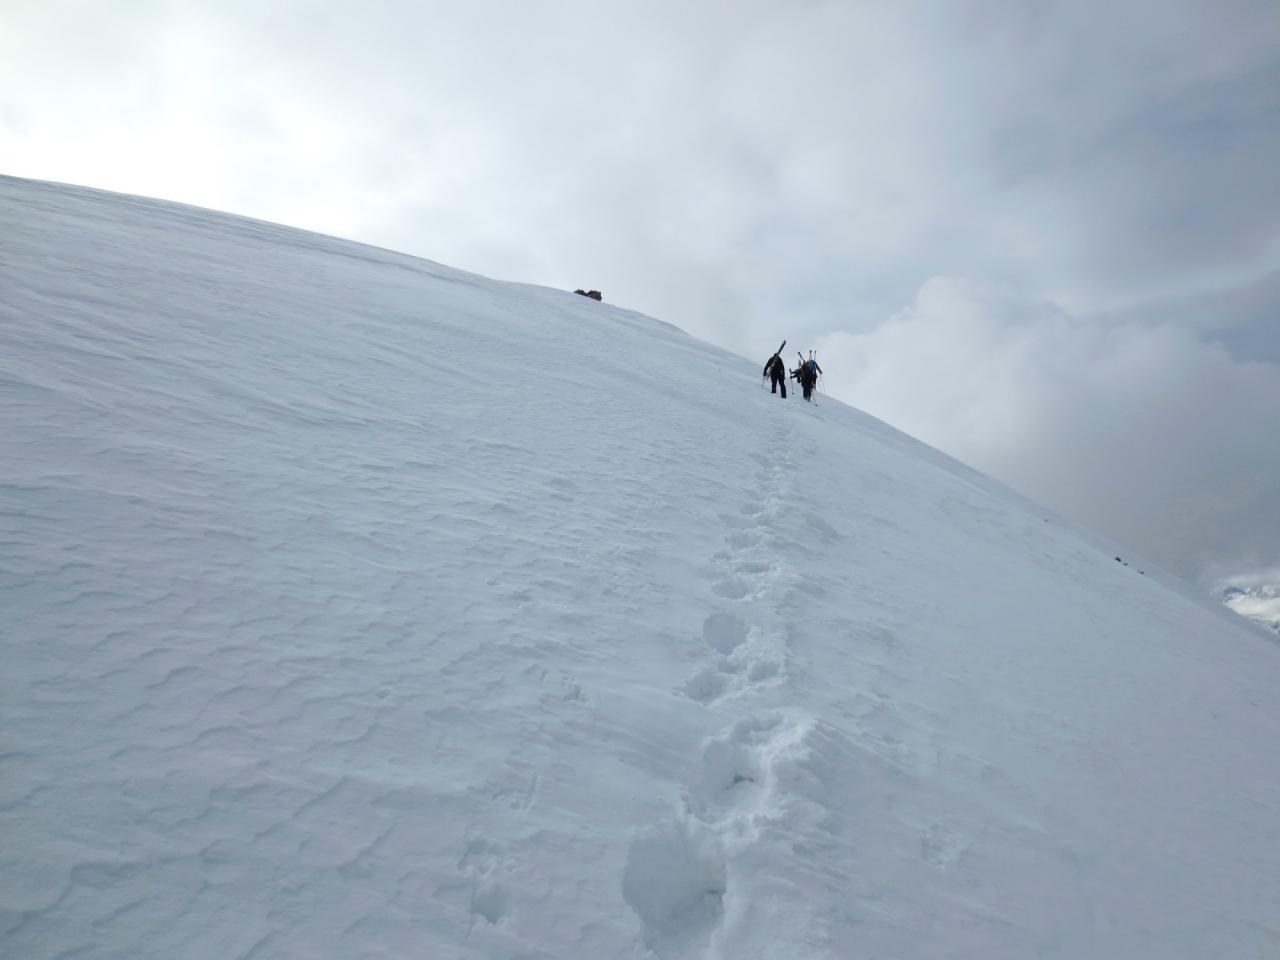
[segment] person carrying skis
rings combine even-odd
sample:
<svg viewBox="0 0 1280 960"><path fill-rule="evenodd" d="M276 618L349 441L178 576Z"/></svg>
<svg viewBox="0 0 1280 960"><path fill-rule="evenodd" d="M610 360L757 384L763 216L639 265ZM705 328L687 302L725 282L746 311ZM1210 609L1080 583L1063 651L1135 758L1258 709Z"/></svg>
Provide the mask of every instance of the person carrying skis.
<svg viewBox="0 0 1280 960"><path fill-rule="evenodd" d="M818 376L824 372L813 357L811 352L810 358L806 360L800 354L801 365L793 374L800 382L805 400L812 402L812 394L817 382Z"/></svg>
<svg viewBox="0 0 1280 960"><path fill-rule="evenodd" d="M769 358L764 367L762 375L770 377L771 381L771 393L777 394L781 387L781 398L785 400L787 395L786 382L786 369L780 355L782 346ZM785 346L785 339L782 345Z"/></svg>

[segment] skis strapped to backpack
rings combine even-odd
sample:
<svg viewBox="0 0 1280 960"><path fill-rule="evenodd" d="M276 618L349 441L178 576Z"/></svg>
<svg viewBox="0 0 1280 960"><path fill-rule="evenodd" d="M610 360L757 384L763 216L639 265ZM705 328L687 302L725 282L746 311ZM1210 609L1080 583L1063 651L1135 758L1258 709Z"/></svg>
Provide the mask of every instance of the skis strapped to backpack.
<svg viewBox="0 0 1280 960"><path fill-rule="evenodd" d="M785 346L787 341L784 339L775 354L769 358L771 363L774 358L781 359L780 356L782 350ZM768 376L768 372L762 374L762 380ZM769 367L769 363L767 363L765 369L767 371ZM784 368L785 370L785 363Z"/></svg>

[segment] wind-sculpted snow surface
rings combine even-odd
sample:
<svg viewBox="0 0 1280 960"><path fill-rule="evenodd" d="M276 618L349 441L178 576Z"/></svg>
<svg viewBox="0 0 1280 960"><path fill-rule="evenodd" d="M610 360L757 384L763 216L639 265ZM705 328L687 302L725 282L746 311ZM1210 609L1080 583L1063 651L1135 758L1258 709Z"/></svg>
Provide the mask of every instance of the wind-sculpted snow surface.
<svg viewBox="0 0 1280 960"><path fill-rule="evenodd" d="M866 416L835 403L782 402L759 389L758 368L656 321L571 294L492 281L392 253L197 209L0 178L0 638L0 956L19 958L722 958L1238 958L1280 956L1280 647L1227 611L1104 543Z"/></svg>

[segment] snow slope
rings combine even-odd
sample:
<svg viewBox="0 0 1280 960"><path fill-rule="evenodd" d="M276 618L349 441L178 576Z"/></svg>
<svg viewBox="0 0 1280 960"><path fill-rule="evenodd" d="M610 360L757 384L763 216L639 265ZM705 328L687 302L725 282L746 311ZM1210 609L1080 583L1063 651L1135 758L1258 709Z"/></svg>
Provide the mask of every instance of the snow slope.
<svg viewBox="0 0 1280 960"><path fill-rule="evenodd" d="M19 958L925 958L1236 958L1280 956L1280 648L1261 631L1121 552L871 418L824 398L817 408L761 392L758 368L660 322L564 292L497 282L389 252L204 210L0 177L0 640L0 956Z"/></svg>

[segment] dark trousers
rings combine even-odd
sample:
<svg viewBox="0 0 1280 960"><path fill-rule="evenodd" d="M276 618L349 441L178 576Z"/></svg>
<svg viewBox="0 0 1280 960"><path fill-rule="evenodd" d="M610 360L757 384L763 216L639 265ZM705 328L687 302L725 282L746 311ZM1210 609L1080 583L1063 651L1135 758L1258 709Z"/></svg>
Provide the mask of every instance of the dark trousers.
<svg viewBox="0 0 1280 960"><path fill-rule="evenodd" d="M771 393L776 394L781 387L781 397L785 400L787 393L785 379L782 373L775 371L771 373Z"/></svg>

